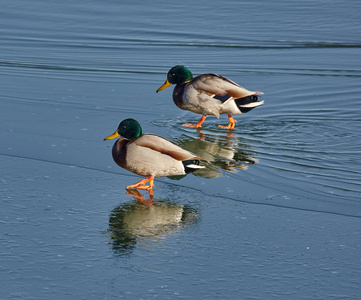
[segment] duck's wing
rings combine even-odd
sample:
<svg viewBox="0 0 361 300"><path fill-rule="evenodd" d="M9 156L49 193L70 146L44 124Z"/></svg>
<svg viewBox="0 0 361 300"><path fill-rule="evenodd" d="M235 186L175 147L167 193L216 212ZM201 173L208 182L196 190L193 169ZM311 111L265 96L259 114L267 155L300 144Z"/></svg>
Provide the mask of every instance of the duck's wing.
<svg viewBox="0 0 361 300"><path fill-rule="evenodd" d="M144 134L132 142L134 145L147 148L155 151L159 153L167 155L179 161L182 161L192 159L203 159L198 157L192 153L180 147L174 143L160 136L152 134Z"/></svg>
<svg viewBox="0 0 361 300"><path fill-rule="evenodd" d="M241 86L225 77L216 74L206 73L208 74L203 74L196 77L191 81L192 87L201 92L206 93L211 96L223 102L227 101L231 98L236 99L245 97L253 95L263 94L262 92L254 91L250 91L242 87Z"/></svg>

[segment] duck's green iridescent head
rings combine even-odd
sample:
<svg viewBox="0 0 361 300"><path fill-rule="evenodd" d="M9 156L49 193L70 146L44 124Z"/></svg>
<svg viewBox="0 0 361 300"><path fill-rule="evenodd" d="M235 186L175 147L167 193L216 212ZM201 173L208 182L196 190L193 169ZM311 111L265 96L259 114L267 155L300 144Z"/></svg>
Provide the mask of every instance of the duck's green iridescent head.
<svg viewBox="0 0 361 300"><path fill-rule="evenodd" d="M184 66L180 65L178 65L170 69L167 75L167 80L172 84L182 84L189 81L193 78L191 71Z"/></svg>
<svg viewBox="0 0 361 300"><path fill-rule="evenodd" d="M155 92L158 92L164 89L172 84L183 84L191 80L193 77L192 73L185 67L181 65L177 65L170 69L167 75L167 79L166 82Z"/></svg>
<svg viewBox="0 0 361 300"><path fill-rule="evenodd" d="M129 140L133 140L142 135L142 129L139 123L134 119L129 118L122 121L119 125L117 130L111 135L105 138L104 139L104 140L108 140L116 138L121 136Z"/></svg>

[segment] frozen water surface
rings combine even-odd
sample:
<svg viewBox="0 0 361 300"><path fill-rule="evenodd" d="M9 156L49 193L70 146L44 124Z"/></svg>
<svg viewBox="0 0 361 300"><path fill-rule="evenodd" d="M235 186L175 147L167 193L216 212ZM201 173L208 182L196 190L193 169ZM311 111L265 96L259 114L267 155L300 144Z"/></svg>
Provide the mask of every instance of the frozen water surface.
<svg viewBox="0 0 361 300"><path fill-rule="evenodd" d="M360 154L361 146L360 102L361 78L359 4L354 1L295 1L223 2L207 1L164 4L160 1L131 3L87 1L6 1L2 5L0 57L1 172L0 191L0 266L1 294L4 299L351 299L359 299L361 276L361 192ZM125 186L137 182L139 177L118 167L111 159L112 141L103 142L103 138L115 131L120 121L129 117L137 119L145 132L157 133L210 161L208 168L181 179L157 178L153 197L146 192L125 191ZM237 116L236 130L228 131L218 128L217 124L227 124L227 118L208 117L201 130L181 127L181 123L198 121L199 115L177 109L171 99L172 87L156 94L156 89L165 81L167 70L177 64L185 64L195 74L211 72L226 76L249 89L263 91L265 104L242 116Z"/></svg>

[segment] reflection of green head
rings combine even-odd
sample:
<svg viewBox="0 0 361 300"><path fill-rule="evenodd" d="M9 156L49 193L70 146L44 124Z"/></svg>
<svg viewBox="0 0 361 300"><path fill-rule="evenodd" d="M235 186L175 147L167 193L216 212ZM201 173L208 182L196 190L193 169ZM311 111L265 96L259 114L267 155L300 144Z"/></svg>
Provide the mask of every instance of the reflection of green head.
<svg viewBox="0 0 361 300"><path fill-rule="evenodd" d="M109 227L108 232L110 235L112 247L114 252L119 255L129 254L135 247L137 241L135 237L130 234L126 231L125 225L123 222L124 217L129 210L133 209L133 204L127 203L123 205L115 208L112 212L109 218Z"/></svg>

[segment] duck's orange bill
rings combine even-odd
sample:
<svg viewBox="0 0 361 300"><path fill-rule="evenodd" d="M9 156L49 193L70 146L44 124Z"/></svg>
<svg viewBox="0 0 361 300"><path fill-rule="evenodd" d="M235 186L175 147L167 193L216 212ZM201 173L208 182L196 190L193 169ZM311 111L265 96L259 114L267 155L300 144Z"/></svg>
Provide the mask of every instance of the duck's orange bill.
<svg viewBox="0 0 361 300"><path fill-rule="evenodd" d="M170 86L171 84L167 79L165 82L161 87L157 89L156 93L159 93L157 92L161 91L166 88Z"/></svg>
<svg viewBox="0 0 361 300"><path fill-rule="evenodd" d="M104 140L108 140L113 139L119 137L120 137L120 136L117 131L115 132L111 135L105 138L104 139Z"/></svg>

